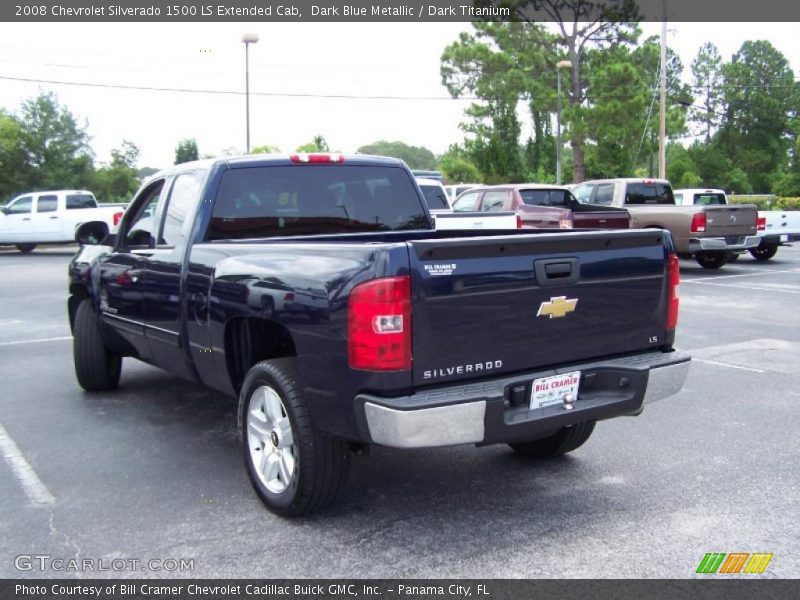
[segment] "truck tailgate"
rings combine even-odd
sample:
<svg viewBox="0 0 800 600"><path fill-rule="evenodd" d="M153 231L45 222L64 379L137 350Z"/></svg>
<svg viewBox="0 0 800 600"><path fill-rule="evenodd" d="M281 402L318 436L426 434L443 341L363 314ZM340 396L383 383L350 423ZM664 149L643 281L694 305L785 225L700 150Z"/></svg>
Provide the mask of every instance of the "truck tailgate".
<svg viewBox="0 0 800 600"><path fill-rule="evenodd" d="M667 288L664 232L657 230L580 232L415 241L408 242L412 280L412 345L414 385L424 385L524 370L653 348L664 344Z"/></svg>
<svg viewBox="0 0 800 600"><path fill-rule="evenodd" d="M706 226L705 237L755 235L756 231L757 209L754 205L722 205L718 206L706 206L702 209L706 212Z"/></svg>
<svg viewBox="0 0 800 600"><path fill-rule="evenodd" d="M585 229L589 228L612 229L628 229L630 224L630 216L627 210L623 209L608 209L605 207L587 209L589 205L578 205L573 209L573 227Z"/></svg>

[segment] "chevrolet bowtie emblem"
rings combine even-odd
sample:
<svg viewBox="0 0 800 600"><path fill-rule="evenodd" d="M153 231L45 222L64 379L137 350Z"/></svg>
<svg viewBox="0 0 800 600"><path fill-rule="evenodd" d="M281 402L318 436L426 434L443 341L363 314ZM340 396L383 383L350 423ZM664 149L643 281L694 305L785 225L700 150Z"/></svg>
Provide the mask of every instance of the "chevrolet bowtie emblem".
<svg viewBox="0 0 800 600"><path fill-rule="evenodd" d="M537 317L544 316L549 316L550 319L555 318L561 318L575 310L579 299L569 299L565 296L553 297L548 301L542 302L537 313Z"/></svg>

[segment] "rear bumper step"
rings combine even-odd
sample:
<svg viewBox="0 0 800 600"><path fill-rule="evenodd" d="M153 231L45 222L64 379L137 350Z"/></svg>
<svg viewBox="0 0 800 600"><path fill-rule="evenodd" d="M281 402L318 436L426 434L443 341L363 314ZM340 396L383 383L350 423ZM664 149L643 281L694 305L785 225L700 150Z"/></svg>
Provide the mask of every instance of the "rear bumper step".
<svg viewBox="0 0 800 600"><path fill-rule="evenodd" d="M693 253L701 251L728 251L745 250L759 245L760 241L759 236L727 236L725 237L690 238L689 243L689 251Z"/></svg>
<svg viewBox="0 0 800 600"><path fill-rule="evenodd" d="M611 360L573 365L555 370L534 372L470 384L450 386L396 398L383 398L364 394L356 397L356 406L367 438L376 444L401 448L435 447L462 444L487 444L526 441L579 422L640 414L644 405L673 395L680 391L688 374L691 358L683 353L650 352ZM581 370L582 382L573 410L567 410L560 404L538 409L529 409L530 385L534 379ZM525 398L523 403L515 402L521 397Z"/></svg>

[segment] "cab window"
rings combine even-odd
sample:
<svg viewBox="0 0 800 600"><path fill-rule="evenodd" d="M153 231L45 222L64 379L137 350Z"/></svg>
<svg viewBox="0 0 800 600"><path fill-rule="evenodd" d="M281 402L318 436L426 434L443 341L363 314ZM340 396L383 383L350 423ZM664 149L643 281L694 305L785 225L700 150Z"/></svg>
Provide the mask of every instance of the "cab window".
<svg viewBox="0 0 800 600"><path fill-rule="evenodd" d="M147 187L138 197L131 206L132 211L130 220L127 220L126 228L122 237L122 246L129 247L145 247L149 248L154 246L154 237L156 221L156 212L161 191L165 182L161 179Z"/></svg>
<svg viewBox="0 0 800 600"><path fill-rule="evenodd" d="M480 192L472 192L470 193L466 193L457 198L457 199L454 203L452 208L454 212L466 212L475 211Z"/></svg>
<svg viewBox="0 0 800 600"><path fill-rule="evenodd" d="M612 182L605 184L601 184L597 186L597 191L593 203L599 205L611 205L613 201L615 186Z"/></svg>
<svg viewBox="0 0 800 600"><path fill-rule="evenodd" d="M38 197L37 202L37 213L54 212L57 210L58 199L57 195L43 195Z"/></svg>
<svg viewBox="0 0 800 600"><path fill-rule="evenodd" d="M571 191L577 200L577 201L583 204L590 203L593 190L594 186L590 184L578 186Z"/></svg>
<svg viewBox="0 0 800 600"><path fill-rule="evenodd" d="M481 212L498 211L502 211L506 200L508 196L508 192L504 190L505 191L490 191L485 193L482 201L481 208Z"/></svg>
<svg viewBox="0 0 800 600"><path fill-rule="evenodd" d="M6 208L6 213L10 215L13 214L27 214L32 212L32 197L28 196L29 197L24 197L17 200L11 204Z"/></svg>
<svg viewBox="0 0 800 600"><path fill-rule="evenodd" d="M197 200L203 177L203 173L198 171L178 175L173 184L168 201L161 236L158 244L173 247L185 240L188 236L192 221L188 218Z"/></svg>

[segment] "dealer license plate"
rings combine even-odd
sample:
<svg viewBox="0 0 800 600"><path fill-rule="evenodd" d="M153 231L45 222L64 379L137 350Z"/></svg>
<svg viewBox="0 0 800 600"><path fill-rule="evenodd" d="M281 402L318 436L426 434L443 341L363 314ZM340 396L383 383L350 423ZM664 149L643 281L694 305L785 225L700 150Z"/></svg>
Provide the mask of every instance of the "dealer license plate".
<svg viewBox="0 0 800 600"><path fill-rule="evenodd" d="M544 408L553 405L563 403L564 397L568 394L572 394L574 400L577 400L581 371L577 371L568 373L536 379L533 381L530 405L531 410Z"/></svg>

